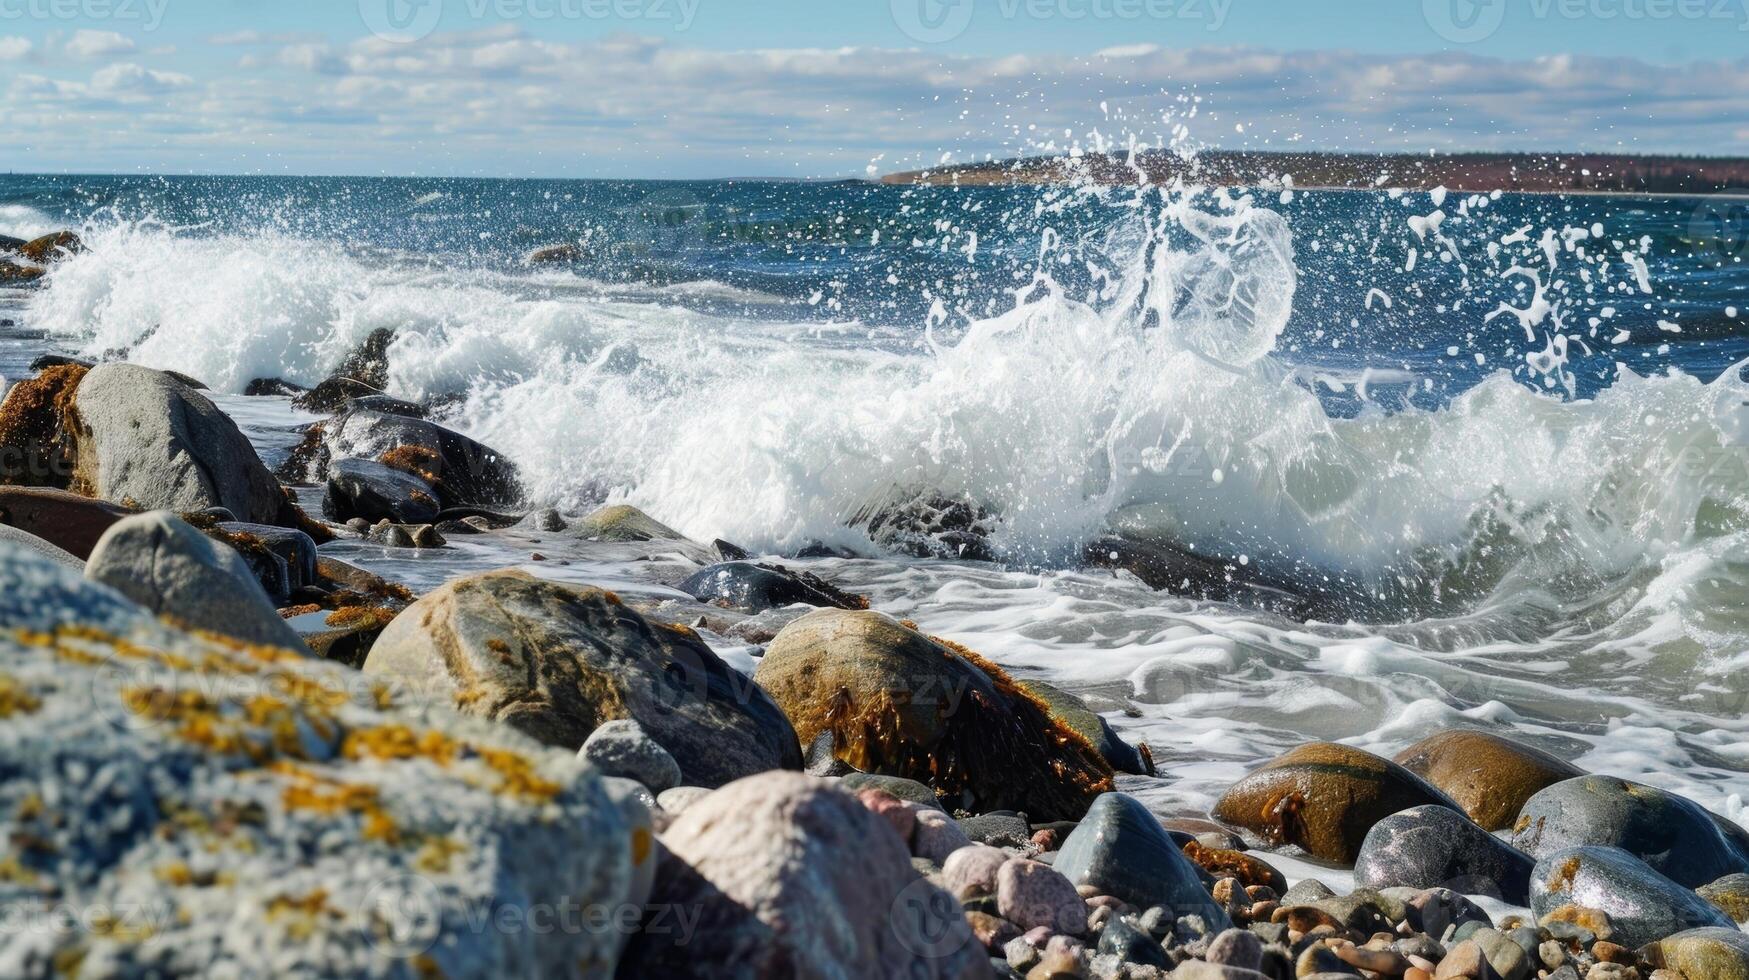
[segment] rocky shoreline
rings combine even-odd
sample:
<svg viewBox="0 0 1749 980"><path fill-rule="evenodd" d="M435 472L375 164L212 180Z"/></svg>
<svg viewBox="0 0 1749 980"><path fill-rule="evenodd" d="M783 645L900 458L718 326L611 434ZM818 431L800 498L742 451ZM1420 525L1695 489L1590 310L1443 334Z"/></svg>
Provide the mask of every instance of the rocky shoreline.
<svg viewBox="0 0 1749 980"><path fill-rule="evenodd" d="M367 976L1243 978L1354 977L1647 980L1749 979L1749 833L1681 797L1597 772L1483 731L1446 730L1386 759L1340 743L1306 743L1236 780L1202 820L1163 820L1121 787L1156 777L1155 747L1128 744L1077 695L1020 677L820 576L723 542L696 542L626 505L579 515L523 510L515 461L442 425L442 406L408 404L385 393L388 336L374 335L315 389L264 378L250 387L323 415L276 474L194 379L123 363L47 358L0 403L1 809L9 833L0 853L0 972L7 976ZM421 594L333 556L336 545L368 541L417 554L496 534L541 546L585 543L658 564L692 603L639 599L504 568L465 573ZM977 546L980 515L959 501L865 516L894 543L961 554ZM1282 873L1282 859L1323 864L1358 886L1348 894ZM760 647L746 662L719 654L700 631ZM1184 556L1148 555L1181 583ZM42 262L78 248L60 238Z"/></svg>

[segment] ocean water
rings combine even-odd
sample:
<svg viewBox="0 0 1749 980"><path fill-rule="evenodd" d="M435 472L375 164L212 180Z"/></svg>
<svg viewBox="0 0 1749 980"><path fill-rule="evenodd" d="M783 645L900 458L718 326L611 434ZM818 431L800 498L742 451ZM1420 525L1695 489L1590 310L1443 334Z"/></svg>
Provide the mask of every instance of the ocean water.
<svg viewBox="0 0 1749 980"><path fill-rule="evenodd" d="M1587 768L1658 784L1749 823L1749 383L1749 246L1742 200L1156 188L901 188L852 183L678 183L229 178L0 177L0 235L78 227L92 249L56 268L44 288L0 294L0 373L48 346L182 370L208 382L272 459L306 421L283 400L236 396L253 377L316 383L372 330L392 327L391 392L444 403L447 422L508 453L522 465L531 502L575 511L626 500L691 536L784 556L817 541L861 556L808 560L811 569L1015 670L1085 691L1127 737L1149 742L1166 778L1125 782L1163 812L1198 813L1247 768L1305 739L1338 739L1388 754L1443 726L1480 726L1539 744ZM1233 575L1308 597L1301 614L1177 597L1079 560L1088 542L1113 531L1222 560ZM928 494L966 498L986 513L998 562L883 554L856 524L869 509ZM422 587L458 573L526 561L526 550L469 540L425 555L346 543L341 554ZM652 565L583 556L567 565L529 564L538 573L670 596L672 581ZM530 251L575 245L575 262L530 265ZM751 663L745 645L712 637L735 663Z"/></svg>

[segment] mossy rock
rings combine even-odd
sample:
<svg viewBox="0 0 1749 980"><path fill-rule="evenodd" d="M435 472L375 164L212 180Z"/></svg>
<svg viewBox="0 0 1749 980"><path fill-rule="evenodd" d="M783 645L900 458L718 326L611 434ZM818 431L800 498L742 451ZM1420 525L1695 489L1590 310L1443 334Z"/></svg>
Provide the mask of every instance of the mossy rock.
<svg viewBox="0 0 1749 980"><path fill-rule="evenodd" d="M610 592L540 580L520 571L503 571L456 580L416 601L378 637L363 667L366 673L398 680L412 689L451 703L464 713L505 723L547 744L575 751L605 721L634 719L680 763L686 784L714 788L733 780L772 769L801 769L802 757L796 735L781 711L750 679L731 669L689 629L651 623Z"/></svg>
<svg viewBox="0 0 1749 980"><path fill-rule="evenodd" d="M1079 819L1098 795L1113 789L1113 770L1083 736L1053 719L1047 706L987 660L964 648L925 635L878 612L821 609L786 626L771 643L754 676L788 715L805 744L830 731L836 757L858 770L915 779L968 811L1018 810L1042 821Z"/></svg>

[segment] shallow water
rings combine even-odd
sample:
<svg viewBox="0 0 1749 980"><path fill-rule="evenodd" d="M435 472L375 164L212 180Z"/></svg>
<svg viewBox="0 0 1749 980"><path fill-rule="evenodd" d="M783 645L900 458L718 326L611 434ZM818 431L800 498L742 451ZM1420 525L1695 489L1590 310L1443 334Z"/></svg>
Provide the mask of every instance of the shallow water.
<svg viewBox="0 0 1749 980"><path fill-rule="evenodd" d="M1749 393L1741 374L1749 282L1740 236L1710 235L1705 201L1321 192L1254 196L1039 189L915 190L850 185L63 178L0 179L0 234L74 223L94 246L31 293L0 294L0 371L11 379L47 344L189 372L228 393L263 375L314 383L372 329L392 327L391 392L450 401L448 421L519 460L533 501L574 511L625 499L703 542L718 537L777 555L818 540L870 557L805 562L829 580L1013 668L1087 692L1127 738L1149 742L1166 778L1124 782L1162 812L1200 813L1245 769L1305 739L1336 739L1387 753L1454 723L1508 732L1587 767L1669 788L1741 821L1749 774ZM424 589L460 573L518 563L537 573L675 601L685 562L511 533L462 539L433 554L341 542L334 553ZM1156 593L1125 573L1080 570L1085 543L1112 528L1218 558L1233 572L1302 593L1321 621ZM860 511L923 491L968 497L989 512L1001 564L882 555L852 523ZM271 461L295 441L299 417L285 400L220 395ZM528 250L578 242L589 257L575 266L525 267ZM724 634L709 639L744 667L756 651Z"/></svg>

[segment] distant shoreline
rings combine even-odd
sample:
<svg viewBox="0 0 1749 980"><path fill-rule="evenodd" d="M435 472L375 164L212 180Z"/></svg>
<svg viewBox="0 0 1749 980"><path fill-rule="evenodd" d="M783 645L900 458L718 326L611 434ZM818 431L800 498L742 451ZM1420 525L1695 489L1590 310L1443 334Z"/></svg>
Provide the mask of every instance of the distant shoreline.
<svg viewBox="0 0 1749 980"><path fill-rule="evenodd" d="M1300 191L1429 191L1441 187L1458 194L1501 192L1626 197L1714 196L1749 197L1749 159L1595 154L1458 154L1433 156L1390 154L1259 153L1208 151L1188 159L1162 151L1129 158L1095 153L1079 157L1042 157L949 166L886 175L879 182L889 185L930 186L998 186L1085 183L1113 186L1182 181L1190 184Z"/></svg>

